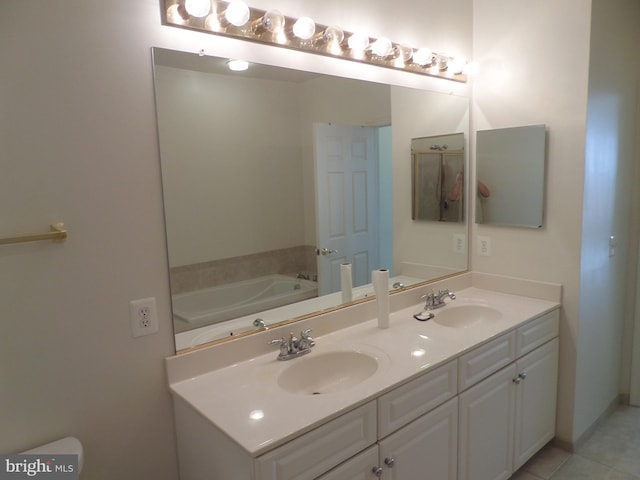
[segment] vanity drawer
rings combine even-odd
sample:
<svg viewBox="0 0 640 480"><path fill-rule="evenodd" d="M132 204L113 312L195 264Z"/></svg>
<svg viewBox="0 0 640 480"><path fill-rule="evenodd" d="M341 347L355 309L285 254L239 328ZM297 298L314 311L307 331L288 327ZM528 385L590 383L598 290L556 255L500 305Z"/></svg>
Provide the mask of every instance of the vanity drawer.
<svg viewBox="0 0 640 480"><path fill-rule="evenodd" d="M255 460L255 480L311 480L326 472L376 442L376 402L372 401L313 430L296 438L290 442L260 457Z"/></svg>
<svg viewBox="0 0 640 480"><path fill-rule="evenodd" d="M516 336L515 331L501 336L475 349L460 357L458 361L458 390L462 391L466 389L512 362L516 359Z"/></svg>
<svg viewBox="0 0 640 480"><path fill-rule="evenodd" d="M518 328L516 332L517 339L516 343L517 351L517 358L530 352L539 346L556 337L559 333L559 309L556 309Z"/></svg>
<svg viewBox="0 0 640 480"><path fill-rule="evenodd" d="M378 398L378 437L383 438L448 400L457 394L457 365L456 361L452 361L407 383Z"/></svg>

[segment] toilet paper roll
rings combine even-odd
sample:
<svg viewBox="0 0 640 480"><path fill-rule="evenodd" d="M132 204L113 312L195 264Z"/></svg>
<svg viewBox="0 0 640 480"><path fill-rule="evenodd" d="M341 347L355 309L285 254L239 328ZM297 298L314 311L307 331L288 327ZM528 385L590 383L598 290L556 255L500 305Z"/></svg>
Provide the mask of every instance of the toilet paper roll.
<svg viewBox="0 0 640 480"><path fill-rule="evenodd" d="M350 263L345 263L340 265L341 281L342 303L348 303L353 301L352 278L352 267Z"/></svg>
<svg viewBox="0 0 640 480"><path fill-rule="evenodd" d="M377 308L378 328L385 329L389 327L390 304L389 299L389 271L386 269L381 269L372 271L372 281L377 303Z"/></svg>

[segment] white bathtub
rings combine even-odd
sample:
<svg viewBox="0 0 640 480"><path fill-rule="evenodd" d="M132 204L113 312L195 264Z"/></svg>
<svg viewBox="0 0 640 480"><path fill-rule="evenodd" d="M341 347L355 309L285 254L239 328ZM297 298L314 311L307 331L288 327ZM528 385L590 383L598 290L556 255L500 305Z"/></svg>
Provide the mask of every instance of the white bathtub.
<svg viewBox="0 0 640 480"><path fill-rule="evenodd" d="M172 298L174 316L178 319L186 322L191 325L215 324L227 320L244 316L296 302L317 296L317 283L282 275L275 274L248 280L175 295Z"/></svg>
<svg viewBox="0 0 640 480"><path fill-rule="evenodd" d="M341 293L337 292L319 297L309 298L305 300L259 312L257 312L217 324L202 326L193 324L189 330L176 330L175 338L177 351L190 348L215 340L240 334L249 331L256 330L253 321L257 318L261 318L269 325L333 307L341 303ZM357 300L369 297L375 293L371 284L353 288L353 299ZM407 276L396 276L389 279L389 290L393 289L392 285L396 282L400 282L406 285L412 285L423 280ZM302 285L312 284L315 289L317 283L301 280ZM189 325L183 321L183 325Z"/></svg>

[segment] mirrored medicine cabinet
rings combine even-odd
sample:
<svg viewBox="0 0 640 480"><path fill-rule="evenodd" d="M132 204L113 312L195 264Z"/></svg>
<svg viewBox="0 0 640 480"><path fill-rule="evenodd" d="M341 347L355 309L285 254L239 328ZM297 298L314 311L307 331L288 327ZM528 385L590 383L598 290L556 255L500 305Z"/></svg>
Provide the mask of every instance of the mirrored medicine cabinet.
<svg viewBox="0 0 640 480"><path fill-rule="evenodd" d="M476 201L475 222L479 224L536 228L543 228L546 140L546 128L543 124L507 128L476 131Z"/></svg>

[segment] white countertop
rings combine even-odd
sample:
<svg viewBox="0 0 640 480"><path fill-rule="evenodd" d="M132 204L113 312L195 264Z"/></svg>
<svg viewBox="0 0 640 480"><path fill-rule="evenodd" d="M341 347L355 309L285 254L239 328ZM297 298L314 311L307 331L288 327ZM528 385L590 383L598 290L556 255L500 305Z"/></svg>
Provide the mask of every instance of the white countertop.
<svg viewBox="0 0 640 480"><path fill-rule="evenodd" d="M254 457L260 455L309 430L356 407L433 368L454 359L463 353L490 339L514 329L529 320L559 307L559 302L502 293L471 287L456 292L457 300L446 300L448 305L433 312L437 315L448 308L468 304L485 304L501 311L501 319L464 328L450 328L433 321L419 322L412 317L422 310L423 303L392 313L389 329L378 329L377 320L371 320L316 338L316 344L311 353L300 358L287 361L277 361L277 347L272 352L170 384L171 392L185 401ZM278 376L290 366L323 352L341 349L366 353L378 360L379 367L375 374L360 383L340 392L317 395L290 394L278 385Z"/></svg>

